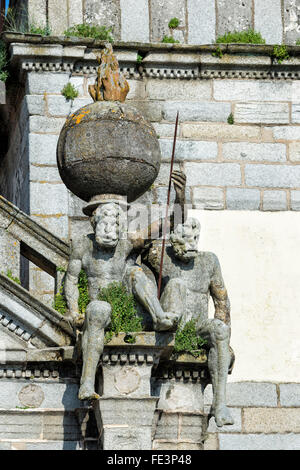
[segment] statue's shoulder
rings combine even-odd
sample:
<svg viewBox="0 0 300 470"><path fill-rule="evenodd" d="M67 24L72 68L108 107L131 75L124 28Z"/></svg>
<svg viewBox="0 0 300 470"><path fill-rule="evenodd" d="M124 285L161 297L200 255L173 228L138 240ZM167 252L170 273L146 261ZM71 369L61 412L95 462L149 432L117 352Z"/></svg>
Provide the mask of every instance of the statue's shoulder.
<svg viewBox="0 0 300 470"><path fill-rule="evenodd" d="M86 235L75 235L71 240L71 252L73 256L81 258L85 251L86 252L93 244L93 234L90 234Z"/></svg>
<svg viewBox="0 0 300 470"><path fill-rule="evenodd" d="M198 255L202 262L203 262L208 266L212 268L219 267L220 265L219 260L216 254L212 252L204 251L200 251Z"/></svg>

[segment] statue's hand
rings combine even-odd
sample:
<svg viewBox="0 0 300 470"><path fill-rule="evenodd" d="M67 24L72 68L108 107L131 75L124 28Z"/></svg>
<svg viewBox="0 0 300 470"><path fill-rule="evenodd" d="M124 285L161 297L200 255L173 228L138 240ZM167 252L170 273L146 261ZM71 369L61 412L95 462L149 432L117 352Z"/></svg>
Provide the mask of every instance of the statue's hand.
<svg viewBox="0 0 300 470"><path fill-rule="evenodd" d="M176 199L180 201L184 201L185 195L186 180L186 176L184 172L182 171L173 171L171 177L176 193Z"/></svg>

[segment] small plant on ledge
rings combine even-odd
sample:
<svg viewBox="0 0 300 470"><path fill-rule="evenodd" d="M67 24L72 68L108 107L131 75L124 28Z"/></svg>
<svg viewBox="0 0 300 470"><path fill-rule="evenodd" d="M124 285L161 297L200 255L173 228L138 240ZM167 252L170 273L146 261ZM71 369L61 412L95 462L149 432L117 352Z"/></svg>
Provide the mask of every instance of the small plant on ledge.
<svg viewBox="0 0 300 470"><path fill-rule="evenodd" d="M61 93L66 99L67 100L74 100L78 95L79 94L75 87L70 82L62 89Z"/></svg>
<svg viewBox="0 0 300 470"><path fill-rule="evenodd" d="M207 341L197 334L196 326L195 321L192 320L188 322L183 326L180 324L176 332L174 350L177 355L187 353L195 357L200 357L203 353L203 348L207 343Z"/></svg>
<svg viewBox="0 0 300 470"><path fill-rule="evenodd" d="M265 44L265 40L261 35L261 33L257 32L252 29L247 29L249 30L237 32L239 31L229 32L228 32L222 36L219 36L216 41L216 43L228 43L226 44L233 43L237 43L260 44Z"/></svg>
<svg viewBox="0 0 300 470"><path fill-rule="evenodd" d="M79 24L74 26L63 32L66 37L73 37L71 36L86 38L92 38L100 40L109 41L111 44L114 40L112 33L112 27L108 28L104 26L83 24Z"/></svg>
<svg viewBox="0 0 300 470"><path fill-rule="evenodd" d="M176 40L171 36L167 36L165 35L162 40L161 42L164 43L171 43L175 44L176 43L180 43L180 41Z"/></svg>
<svg viewBox="0 0 300 470"><path fill-rule="evenodd" d="M229 117L228 115L227 123L231 125L235 124L234 123L234 118L233 113L230 113Z"/></svg>
<svg viewBox="0 0 300 470"><path fill-rule="evenodd" d="M296 42L296 46L300 46L300 37Z"/></svg>
<svg viewBox="0 0 300 470"><path fill-rule="evenodd" d="M281 64L284 60L288 60L289 58L288 50L287 49L286 45L282 44L284 45L275 45L273 49L273 51L271 57L276 60L278 64Z"/></svg>

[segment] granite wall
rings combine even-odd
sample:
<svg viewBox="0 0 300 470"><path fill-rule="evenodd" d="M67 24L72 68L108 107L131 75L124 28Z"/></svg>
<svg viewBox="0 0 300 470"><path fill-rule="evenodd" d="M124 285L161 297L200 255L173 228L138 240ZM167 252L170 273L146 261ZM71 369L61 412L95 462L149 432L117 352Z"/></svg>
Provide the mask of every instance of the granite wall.
<svg viewBox="0 0 300 470"><path fill-rule="evenodd" d="M229 31L242 30L253 28L261 33L268 43L281 43L294 44L300 36L300 0L168 0L47 0L23 0L22 2L11 0L10 5L23 9L28 5L28 10L31 22L40 25L49 24L53 34L61 35L69 26L85 22L102 25L108 27L112 27L116 40L146 42L160 42L164 35L172 35L182 43L195 44L208 44L214 42L217 37ZM169 20L175 17L180 20L179 27L171 31L168 26Z"/></svg>

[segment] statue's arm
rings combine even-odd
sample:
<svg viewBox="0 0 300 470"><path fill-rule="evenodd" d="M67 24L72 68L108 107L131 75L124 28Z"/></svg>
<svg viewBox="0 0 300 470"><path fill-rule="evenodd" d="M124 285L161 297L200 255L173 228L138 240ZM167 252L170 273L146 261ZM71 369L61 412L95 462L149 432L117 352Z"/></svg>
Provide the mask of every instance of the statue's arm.
<svg viewBox="0 0 300 470"><path fill-rule="evenodd" d="M64 291L65 295L70 316L75 320L79 315L78 300L79 296L78 283L79 276L82 266L82 260L80 250L76 249L76 247L73 242L71 245L71 254L67 270L65 282L64 287Z"/></svg>
<svg viewBox="0 0 300 470"><path fill-rule="evenodd" d="M177 225L184 222L186 218L185 207L185 199L186 177L184 171L172 171L172 180L176 194L176 196L173 209L167 220L166 233L172 232L176 229ZM160 219L150 224L146 229L136 232L131 238L134 248L142 249L146 243L151 241L153 238L153 234L157 234L157 238L162 236L163 234L165 219L165 214L161 215Z"/></svg>
<svg viewBox="0 0 300 470"><path fill-rule="evenodd" d="M213 265L213 271L210 284L210 293L214 303L215 309L215 318L222 320L226 324L230 325L230 303L225 285L223 279L220 264L218 259L215 255L211 254Z"/></svg>

